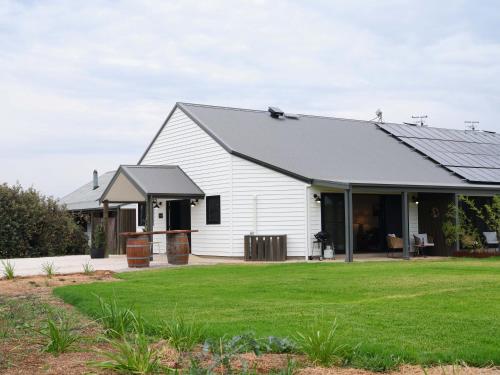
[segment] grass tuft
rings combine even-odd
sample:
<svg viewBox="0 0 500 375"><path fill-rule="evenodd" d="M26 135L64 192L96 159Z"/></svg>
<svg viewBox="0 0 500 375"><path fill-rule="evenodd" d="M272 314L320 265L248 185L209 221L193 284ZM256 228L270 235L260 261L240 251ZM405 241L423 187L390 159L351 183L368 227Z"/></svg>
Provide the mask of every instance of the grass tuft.
<svg viewBox="0 0 500 375"><path fill-rule="evenodd" d="M83 269L83 273L86 275L90 275L94 274L95 270L93 266L90 262L89 262L82 264Z"/></svg>
<svg viewBox="0 0 500 375"><path fill-rule="evenodd" d="M48 340L43 350L46 352L56 355L69 351L80 338L80 337L67 319L60 316L54 319L50 318L47 319L45 328L39 331Z"/></svg>
<svg viewBox="0 0 500 375"><path fill-rule="evenodd" d="M147 337L142 333L136 333L127 337L111 339L105 339L112 346L113 350L99 352L109 360L98 362L91 362L91 365L103 369L115 371L119 373L132 374L148 374L165 373L168 369L160 363L160 355L159 351L150 347Z"/></svg>
<svg viewBox="0 0 500 375"><path fill-rule="evenodd" d="M50 279L56 274L56 270L55 266L53 262L46 262L42 264L42 270L45 275Z"/></svg>
<svg viewBox="0 0 500 375"><path fill-rule="evenodd" d="M338 326L336 320L329 324L324 322L324 319L320 318L316 318L306 329L296 333L295 340L299 350L304 353L313 364L328 367L332 365L341 363L341 353L345 346L337 344L336 331Z"/></svg>
<svg viewBox="0 0 500 375"><path fill-rule="evenodd" d="M125 307L119 307L115 299L110 302L107 302L99 296L96 296L99 302L99 315L97 320L103 325L105 335L109 337L122 337L131 332L143 332L144 328L143 319L134 312L131 308Z"/></svg>
<svg viewBox="0 0 500 375"><path fill-rule="evenodd" d="M188 322L182 317L174 315L171 320L166 320L160 323L157 328L157 331L160 336L168 341L170 345L180 352L186 352L192 350L197 344L202 343L205 337L205 328L201 325L194 322Z"/></svg>
<svg viewBox="0 0 500 375"><path fill-rule="evenodd" d="M2 259L1 263L3 268L2 273L6 279L11 280L15 278L15 265L8 260L4 261Z"/></svg>

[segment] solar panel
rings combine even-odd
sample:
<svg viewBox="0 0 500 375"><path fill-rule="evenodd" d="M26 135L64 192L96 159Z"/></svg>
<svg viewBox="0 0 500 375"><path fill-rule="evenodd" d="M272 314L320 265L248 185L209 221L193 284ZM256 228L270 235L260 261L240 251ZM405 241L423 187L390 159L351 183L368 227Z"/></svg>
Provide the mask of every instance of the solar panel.
<svg viewBox="0 0 500 375"><path fill-rule="evenodd" d="M390 124L379 124L378 126L385 131L426 156L430 159L470 182L485 183L500 183L500 135L492 132L464 131L439 128L422 127L410 125Z"/></svg>

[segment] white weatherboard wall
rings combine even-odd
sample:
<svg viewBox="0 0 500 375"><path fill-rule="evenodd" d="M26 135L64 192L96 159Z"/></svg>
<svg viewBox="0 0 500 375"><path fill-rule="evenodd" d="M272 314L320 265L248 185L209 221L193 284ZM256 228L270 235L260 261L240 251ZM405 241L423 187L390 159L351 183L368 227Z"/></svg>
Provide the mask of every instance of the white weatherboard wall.
<svg viewBox="0 0 500 375"><path fill-rule="evenodd" d="M201 199L196 206L191 209L191 227L200 231L192 234L192 254L203 255L228 256L233 255L231 245L231 155L227 152L203 130L180 110L177 108L143 159L141 164L148 165L157 165L164 164L179 165L188 175L204 192L207 196L214 195L221 195L221 225L206 225L205 208L205 200Z"/></svg>
<svg viewBox="0 0 500 375"><path fill-rule="evenodd" d="M306 244L305 236L306 226L306 184L303 182L236 156L232 156L232 169L233 215L232 232L234 256L244 256L244 235L252 232L262 235L276 235L287 234L287 256L305 256Z"/></svg>

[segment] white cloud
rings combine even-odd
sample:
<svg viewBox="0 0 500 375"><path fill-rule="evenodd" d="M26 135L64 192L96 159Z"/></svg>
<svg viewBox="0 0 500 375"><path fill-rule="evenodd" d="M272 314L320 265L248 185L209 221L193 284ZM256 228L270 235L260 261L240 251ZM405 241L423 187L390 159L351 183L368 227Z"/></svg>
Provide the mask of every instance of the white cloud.
<svg viewBox="0 0 500 375"><path fill-rule="evenodd" d="M408 121L413 113L427 113L431 124L459 128L466 119L480 120L483 128L500 131L498 122L500 35L496 34L495 14L500 13L500 6L493 4L486 11L473 2L347 1L288 2L284 1L126 1L116 2L95 0L75 3L62 1L36 2L3 1L0 5L0 102L2 145L0 152L2 180L34 185L49 194L62 195L87 180L93 168L107 170L121 163L136 162L175 102L182 101L260 108L273 103L293 112L321 114L369 119L377 108L383 108L385 119L393 121Z"/></svg>

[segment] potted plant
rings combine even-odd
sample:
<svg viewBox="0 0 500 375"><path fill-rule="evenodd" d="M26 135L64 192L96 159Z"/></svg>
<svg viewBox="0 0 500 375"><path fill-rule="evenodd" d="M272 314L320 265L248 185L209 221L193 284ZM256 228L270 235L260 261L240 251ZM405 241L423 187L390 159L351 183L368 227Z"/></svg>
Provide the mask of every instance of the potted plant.
<svg viewBox="0 0 500 375"><path fill-rule="evenodd" d="M95 229L94 234L93 232L92 239L90 253L92 259L99 258L105 258L105 251L106 243L104 227L102 225L98 225Z"/></svg>

